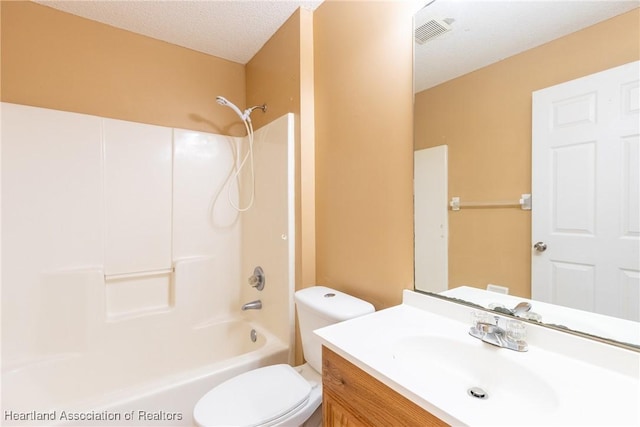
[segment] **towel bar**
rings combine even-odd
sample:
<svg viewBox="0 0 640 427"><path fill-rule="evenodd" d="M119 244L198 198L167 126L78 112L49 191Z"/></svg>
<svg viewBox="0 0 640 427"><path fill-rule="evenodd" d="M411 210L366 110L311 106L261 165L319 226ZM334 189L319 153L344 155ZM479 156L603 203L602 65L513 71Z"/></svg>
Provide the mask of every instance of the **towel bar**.
<svg viewBox="0 0 640 427"><path fill-rule="evenodd" d="M449 204L452 211L458 211L462 208L503 208L518 207L524 210L532 210L532 205L531 194L522 194L520 199L517 201L506 201L484 202L461 202L459 197L454 197L453 196Z"/></svg>

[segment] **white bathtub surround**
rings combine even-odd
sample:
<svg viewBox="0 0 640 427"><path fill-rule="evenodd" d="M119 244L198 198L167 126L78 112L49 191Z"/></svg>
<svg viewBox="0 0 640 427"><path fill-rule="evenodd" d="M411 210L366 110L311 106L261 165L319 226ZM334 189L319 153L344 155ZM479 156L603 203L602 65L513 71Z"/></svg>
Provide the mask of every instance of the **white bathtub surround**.
<svg viewBox="0 0 640 427"><path fill-rule="evenodd" d="M256 131L254 137L255 179L255 193L253 207L242 214L243 221L241 238L242 254L241 304L259 299L262 301L262 309L245 312L249 319L259 319L262 324L284 342L294 343L294 310L293 297L295 290L295 265L294 261L295 245L295 203L293 185L295 178L294 143L286 143L295 139L293 115L289 114ZM261 266L264 271L266 282L264 291L258 291L246 283L256 266ZM249 167L245 167L243 179L247 182L250 178ZM277 191L288 183L291 191ZM242 189L250 193L250 186ZM294 358L292 345L291 361ZM282 301L290 302L286 307Z"/></svg>
<svg viewBox="0 0 640 427"><path fill-rule="evenodd" d="M172 266L172 247L171 243L172 217L172 129L163 127L102 118L103 179L105 212L104 272L107 277L121 275L170 270Z"/></svg>
<svg viewBox="0 0 640 427"><path fill-rule="evenodd" d="M637 403L640 399L640 353L531 324L526 325L528 352L518 352L488 344L469 335L472 308L459 304L410 291L404 291L402 304L364 317L351 320L316 331L326 346L437 417L452 425L493 426L529 425L533 426L638 425L640 420ZM478 386L488 393L488 399L482 400L470 396L466 391Z"/></svg>
<svg viewBox="0 0 640 427"><path fill-rule="evenodd" d="M138 408L140 398L157 411L172 407L176 395L185 424L170 422L163 425L190 425L191 410L202 391L246 369L290 361L294 282L293 187L293 115L289 114L256 131L256 206L243 215L230 208L226 193L237 144L247 145L243 139L2 103L2 411L50 411L63 409L87 411L97 408ZM267 285L257 298L245 281L257 264L266 269ZM244 301L262 298L264 309L246 314L239 310ZM139 419L136 425L160 425L157 420ZM250 329L258 330L258 342L250 342ZM3 425L22 425L20 421L4 420ZM162 396L154 405L153 395ZM131 425L130 419L120 425Z"/></svg>

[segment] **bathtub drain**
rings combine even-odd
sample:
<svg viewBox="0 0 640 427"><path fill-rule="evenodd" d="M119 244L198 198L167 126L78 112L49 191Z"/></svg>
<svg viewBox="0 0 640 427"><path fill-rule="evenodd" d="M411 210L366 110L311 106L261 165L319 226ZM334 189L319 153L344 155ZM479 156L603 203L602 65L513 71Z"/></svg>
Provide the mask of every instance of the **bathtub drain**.
<svg viewBox="0 0 640 427"><path fill-rule="evenodd" d="M250 333L250 337L252 342L256 342L257 340L257 333L255 329L252 329Z"/></svg>

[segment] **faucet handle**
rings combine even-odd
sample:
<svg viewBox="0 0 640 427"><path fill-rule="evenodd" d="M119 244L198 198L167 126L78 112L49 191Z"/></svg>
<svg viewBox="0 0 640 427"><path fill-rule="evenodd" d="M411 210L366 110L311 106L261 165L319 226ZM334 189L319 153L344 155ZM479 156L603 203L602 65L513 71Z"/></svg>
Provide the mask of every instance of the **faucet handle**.
<svg viewBox="0 0 640 427"><path fill-rule="evenodd" d="M253 287L260 291L264 288L265 284L265 277L263 269L258 265L254 270L253 275L248 278L248 284Z"/></svg>
<svg viewBox="0 0 640 427"><path fill-rule="evenodd" d="M478 328L478 324L484 325L491 324L496 324L496 319L490 314L484 311L475 310L471 312L471 319L472 327Z"/></svg>
<svg viewBox="0 0 640 427"><path fill-rule="evenodd" d="M525 340L526 336L526 329L524 323L520 321L516 320L508 320L506 328L506 335L509 340L517 342L521 342Z"/></svg>

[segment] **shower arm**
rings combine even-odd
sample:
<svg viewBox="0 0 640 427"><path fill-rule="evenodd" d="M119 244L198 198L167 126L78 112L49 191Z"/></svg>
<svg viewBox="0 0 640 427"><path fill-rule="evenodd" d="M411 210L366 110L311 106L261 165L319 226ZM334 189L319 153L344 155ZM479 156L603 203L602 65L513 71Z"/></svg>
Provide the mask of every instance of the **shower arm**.
<svg viewBox="0 0 640 427"><path fill-rule="evenodd" d="M251 107L244 111L247 112L247 111L250 113L254 111L256 109L260 109L264 112L266 112L267 108L267 106L268 105L264 104L260 106L255 106Z"/></svg>
<svg viewBox="0 0 640 427"><path fill-rule="evenodd" d="M260 106L254 106L249 108L244 111L244 115L243 116L247 118L245 119L250 121L250 115L253 111L257 109L261 109L264 112L266 112L267 108L267 106L268 105L264 104Z"/></svg>

